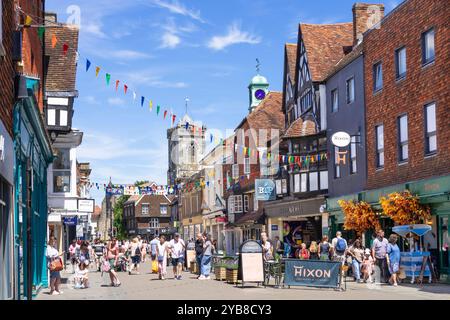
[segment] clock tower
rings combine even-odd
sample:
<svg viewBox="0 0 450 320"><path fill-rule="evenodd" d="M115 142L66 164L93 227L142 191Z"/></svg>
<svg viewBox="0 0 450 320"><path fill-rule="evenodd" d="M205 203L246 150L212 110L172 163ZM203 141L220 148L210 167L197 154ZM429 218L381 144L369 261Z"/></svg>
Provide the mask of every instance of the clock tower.
<svg viewBox="0 0 450 320"><path fill-rule="evenodd" d="M266 96L269 92L269 84L266 78L259 74L260 68L260 64L257 58L257 74L251 81L248 87L249 91L249 114L264 100Z"/></svg>

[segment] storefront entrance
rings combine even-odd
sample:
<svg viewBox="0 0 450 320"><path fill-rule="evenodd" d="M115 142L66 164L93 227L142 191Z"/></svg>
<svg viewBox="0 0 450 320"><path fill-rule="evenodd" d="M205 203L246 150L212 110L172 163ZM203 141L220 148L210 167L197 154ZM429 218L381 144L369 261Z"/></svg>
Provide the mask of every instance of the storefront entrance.
<svg viewBox="0 0 450 320"><path fill-rule="evenodd" d="M297 220L283 221L283 228L282 232L283 236L282 238L284 243L285 248L290 246L290 256L294 257L296 252L300 247L302 243L306 243L308 249L312 241L320 242L322 234L322 219L319 215L314 217L310 217L300 218Z"/></svg>

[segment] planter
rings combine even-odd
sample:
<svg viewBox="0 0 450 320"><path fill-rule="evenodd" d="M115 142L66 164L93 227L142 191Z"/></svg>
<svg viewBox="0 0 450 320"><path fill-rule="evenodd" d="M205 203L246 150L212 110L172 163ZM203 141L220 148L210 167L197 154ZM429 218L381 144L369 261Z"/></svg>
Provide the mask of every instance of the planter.
<svg viewBox="0 0 450 320"><path fill-rule="evenodd" d="M198 272L198 266L196 261L194 261L190 263L190 272L194 274L197 274Z"/></svg>
<svg viewBox="0 0 450 320"><path fill-rule="evenodd" d="M223 266L216 266L214 269L215 275L215 279L221 281L226 280L227 275L227 271L225 267Z"/></svg>
<svg viewBox="0 0 450 320"><path fill-rule="evenodd" d="M236 284L238 281L238 269L234 268L227 268L226 271L226 279L227 283L234 284Z"/></svg>

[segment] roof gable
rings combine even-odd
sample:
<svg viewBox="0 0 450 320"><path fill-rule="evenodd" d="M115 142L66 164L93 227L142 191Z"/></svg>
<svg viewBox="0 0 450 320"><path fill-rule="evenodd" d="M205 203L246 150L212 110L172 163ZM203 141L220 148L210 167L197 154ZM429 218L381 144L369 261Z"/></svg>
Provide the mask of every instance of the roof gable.
<svg viewBox="0 0 450 320"><path fill-rule="evenodd" d="M295 82L296 76L295 72L296 68L297 46L296 44L292 44L288 43L285 45L286 63L288 69L288 73L291 81L292 86L295 87Z"/></svg>
<svg viewBox="0 0 450 320"><path fill-rule="evenodd" d="M308 67L310 71L312 80L318 82L323 81L330 69L332 68L350 51L353 44L353 23L324 24L299 24L299 44L303 39L308 61Z"/></svg>

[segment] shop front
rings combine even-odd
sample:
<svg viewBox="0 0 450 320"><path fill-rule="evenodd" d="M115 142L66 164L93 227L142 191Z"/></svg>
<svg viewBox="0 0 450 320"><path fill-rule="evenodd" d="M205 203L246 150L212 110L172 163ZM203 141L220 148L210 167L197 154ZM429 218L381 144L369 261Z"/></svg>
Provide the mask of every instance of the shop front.
<svg viewBox="0 0 450 320"><path fill-rule="evenodd" d="M241 230L242 234L242 241L244 242L248 240L261 240L261 233L266 231L265 224L264 210L262 207L255 211L247 213L235 221L235 225Z"/></svg>
<svg viewBox="0 0 450 320"><path fill-rule="evenodd" d="M203 218L201 215L197 215L190 218L186 218L182 220L182 225L181 230L183 231L181 235L185 242L196 239L196 234L199 233L203 233L204 230L203 225Z"/></svg>
<svg viewBox="0 0 450 320"><path fill-rule="evenodd" d="M294 257L301 244L305 242L308 248L312 241L320 242L322 235L328 234L328 213L324 212L324 207L325 199L322 197L312 199L288 201L276 201L270 202L265 205L265 212L267 219L267 229L269 238L273 240L276 237L283 241L286 252L289 256Z"/></svg>
<svg viewBox="0 0 450 320"><path fill-rule="evenodd" d="M228 222L227 218L223 210L218 210L220 211L213 212L203 216L203 230L207 233L211 235L212 239L217 241L217 245L216 250L224 250L225 237L224 232L226 223Z"/></svg>

